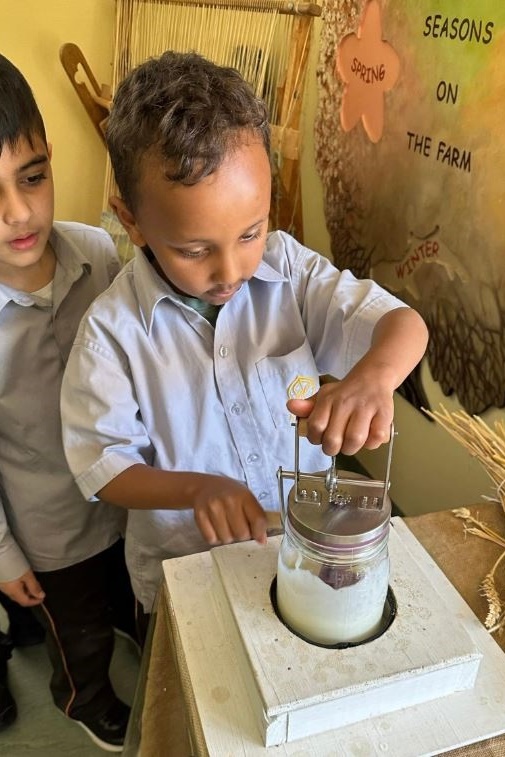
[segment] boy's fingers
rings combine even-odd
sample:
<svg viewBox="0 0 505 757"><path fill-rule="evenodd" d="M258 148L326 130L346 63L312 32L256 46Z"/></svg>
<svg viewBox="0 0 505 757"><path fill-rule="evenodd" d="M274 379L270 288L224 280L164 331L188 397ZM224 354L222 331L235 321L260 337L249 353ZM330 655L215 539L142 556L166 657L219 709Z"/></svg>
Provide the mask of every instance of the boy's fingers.
<svg viewBox="0 0 505 757"><path fill-rule="evenodd" d="M33 573L29 572L24 576L22 580L24 584L26 593L32 598L41 601L45 598L45 593L37 579Z"/></svg>
<svg viewBox="0 0 505 757"><path fill-rule="evenodd" d="M197 511L195 514L196 521L199 528L206 541L211 545L225 544L229 544L235 541L242 541L252 538L247 520L242 512L236 513L232 511L228 512L223 508L215 511Z"/></svg>
<svg viewBox="0 0 505 757"><path fill-rule="evenodd" d="M35 606L41 603L43 601L41 599L33 598L27 593L26 589L23 585L19 585L10 592L8 596L20 605L24 607L28 607Z"/></svg>
<svg viewBox="0 0 505 757"><path fill-rule="evenodd" d="M0 590L8 596L8 597L22 606L27 607L41 604L45 597L45 593L31 570L19 578L13 581L0 583Z"/></svg>
<svg viewBox="0 0 505 757"><path fill-rule="evenodd" d="M30 597L25 594L24 596L24 600L19 602L19 604L21 604L26 607L34 607L42 604L43 603L43 599L39 598L34 598Z"/></svg>
<svg viewBox="0 0 505 757"><path fill-rule="evenodd" d="M194 514L195 520L202 535L206 542L210 545L218 545L219 540L215 530L207 515L203 510L195 509Z"/></svg>
<svg viewBox="0 0 505 757"><path fill-rule="evenodd" d="M252 538L252 529L250 523L251 523L243 509L232 510L228 515L230 528L232 535L232 541L245 541Z"/></svg>
<svg viewBox="0 0 505 757"><path fill-rule="evenodd" d="M233 524L229 522L226 511L221 511L220 513L212 517L212 524L218 540L219 544L229 544L239 539L238 535L234 532Z"/></svg>
<svg viewBox="0 0 505 757"><path fill-rule="evenodd" d="M229 499L217 500L203 507L199 506L194 508L194 515L196 523L203 537L209 545L228 544L238 541L245 541L252 538L262 544L266 543L267 520L264 511L256 499L245 487L241 487L240 496L235 494Z"/></svg>
<svg viewBox="0 0 505 757"><path fill-rule="evenodd" d="M265 513L262 511L258 513L249 521L251 529L251 534L253 539L259 543L263 545L267 543L267 519Z"/></svg>
<svg viewBox="0 0 505 757"><path fill-rule="evenodd" d="M387 414L383 413L377 414L373 419L370 425L369 435L365 446L369 449L375 449L385 443L389 442L391 435L391 425L393 418L393 412Z"/></svg>
<svg viewBox="0 0 505 757"><path fill-rule="evenodd" d="M314 406L315 402L315 395L309 399L289 399L287 402L287 407L289 411L298 417L305 418L309 416Z"/></svg>

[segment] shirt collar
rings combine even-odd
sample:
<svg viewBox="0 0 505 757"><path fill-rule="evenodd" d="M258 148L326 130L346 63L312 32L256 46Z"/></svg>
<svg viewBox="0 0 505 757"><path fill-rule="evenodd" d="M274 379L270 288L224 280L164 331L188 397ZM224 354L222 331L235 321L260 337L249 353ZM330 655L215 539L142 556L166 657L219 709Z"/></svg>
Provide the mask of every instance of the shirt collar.
<svg viewBox="0 0 505 757"><path fill-rule="evenodd" d="M64 277L69 279L72 283L78 279L85 272L89 274L92 268L90 261L85 257L70 235L64 234L54 225L50 235L50 241L56 256L58 264L64 273ZM55 283L57 283L57 273L55 273Z"/></svg>
<svg viewBox="0 0 505 757"><path fill-rule="evenodd" d="M35 299L28 293L17 290L4 284L0 283L0 312L11 301L12 301L19 305L27 307L26 306L34 305Z"/></svg>
<svg viewBox="0 0 505 757"><path fill-rule="evenodd" d="M184 306L183 298L159 275L142 250L135 248L135 258L133 262L133 273L138 300L147 333L151 330L155 310L159 302L165 298L170 300L179 307ZM252 277L268 283L284 282L287 278L263 259Z"/></svg>
<svg viewBox="0 0 505 757"><path fill-rule="evenodd" d="M146 331L149 333L151 329L155 310L157 305L161 300L166 298L175 301L177 296L172 288L156 271L142 250L135 246L135 257L132 263L133 276L140 309Z"/></svg>
<svg viewBox="0 0 505 757"><path fill-rule="evenodd" d="M252 277L267 282L281 282L286 281L286 277L263 259Z"/></svg>

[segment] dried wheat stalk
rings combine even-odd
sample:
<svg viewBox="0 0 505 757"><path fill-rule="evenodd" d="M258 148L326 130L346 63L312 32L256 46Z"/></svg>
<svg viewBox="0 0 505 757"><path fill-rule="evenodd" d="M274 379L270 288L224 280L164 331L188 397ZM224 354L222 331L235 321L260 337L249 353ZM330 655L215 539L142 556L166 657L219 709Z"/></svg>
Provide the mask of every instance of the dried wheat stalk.
<svg viewBox="0 0 505 757"><path fill-rule="evenodd" d="M459 508L452 511L456 517L461 518L465 521L465 533L469 533L488 540L502 547L503 551L483 580L480 589L483 596L487 599L488 605L488 613L484 622L486 628L492 633L496 631L502 632L505 626L505 609L504 604L497 591L495 581L495 575L498 568L505 556L505 538L491 529L483 522L473 517L467 508Z"/></svg>
<svg viewBox="0 0 505 757"><path fill-rule="evenodd" d="M496 486L497 499L505 513L505 424L500 421L495 422L493 431L479 416L471 416L463 410L450 412L441 405L441 410L433 412L423 409L426 414L436 421L474 457L476 457ZM473 517L467 508L459 508L452 511L456 517L461 518L465 521L465 532L489 540L502 548L503 552L483 580L480 589L488 604L488 612L485 622L486 628L492 633L497 631L501 633L505 627L505 603L500 597L496 588L495 579L496 572L505 557L505 538L491 529L483 522Z"/></svg>
<svg viewBox="0 0 505 757"><path fill-rule="evenodd" d="M440 404L440 411L428 411L423 408L423 412L437 422L471 454L483 467L496 486L497 499L505 513L505 424L501 421L496 421L493 430L478 416L471 416L463 410L450 412Z"/></svg>

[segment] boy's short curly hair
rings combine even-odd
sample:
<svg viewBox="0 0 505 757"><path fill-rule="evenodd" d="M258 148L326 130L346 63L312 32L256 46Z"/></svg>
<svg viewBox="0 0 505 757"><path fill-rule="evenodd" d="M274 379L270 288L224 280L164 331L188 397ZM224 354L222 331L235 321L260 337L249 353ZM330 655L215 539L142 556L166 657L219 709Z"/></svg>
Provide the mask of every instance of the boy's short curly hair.
<svg viewBox="0 0 505 757"><path fill-rule="evenodd" d="M21 138L25 138L33 149L33 136L39 136L47 147L47 139L43 120L28 82L17 68L4 56L0 54L0 155L5 144L13 150Z"/></svg>
<svg viewBox="0 0 505 757"><path fill-rule="evenodd" d="M268 154L270 149L270 132L266 103L255 95L251 87L235 69L217 65L196 53L180 53L168 51L157 58L151 58L131 71L119 86L114 98L106 131L106 139L117 184L126 205L133 211L138 201L138 185L142 160L148 150L155 148L166 163L165 172L167 179L186 184L194 184L217 169L230 149L243 139L244 130L257 135L263 142Z"/></svg>

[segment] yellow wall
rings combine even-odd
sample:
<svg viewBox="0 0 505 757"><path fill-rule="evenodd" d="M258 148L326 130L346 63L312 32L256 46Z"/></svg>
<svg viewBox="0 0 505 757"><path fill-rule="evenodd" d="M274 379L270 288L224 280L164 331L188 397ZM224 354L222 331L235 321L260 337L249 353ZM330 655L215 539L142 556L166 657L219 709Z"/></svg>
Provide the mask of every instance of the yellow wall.
<svg viewBox="0 0 505 757"><path fill-rule="evenodd" d="M17 3L11 2L0 26L0 50L22 70L32 86L45 119L48 135L54 150L53 163L56 187L56 218L99 224L104 176L105 150L63 70L58 57L59 47L66 42L74 42L81 48L99 82L110 83L113 36L114 0L44 0L21 0ZM392 497L405 513L412 514L447 508L478 501L481 495L491 493L488 480L478 463L442 430L398 397L395 422L399 433L395 445L392 473ZM303 189L306 244L329 255L329 240L324 221L321 184L314 167L312 127L317 99L315 71L318 47L313 47L304 114ZM432 382L425 367L425 381L430 401L435 407L441 400L450 409L456 409L457 403L442 396L437 385ZM361 458L374 477L383 474L383 459L380 452L362 454ZM503 411L495 411L485 418L489 422L503 416Z"/></svg>

